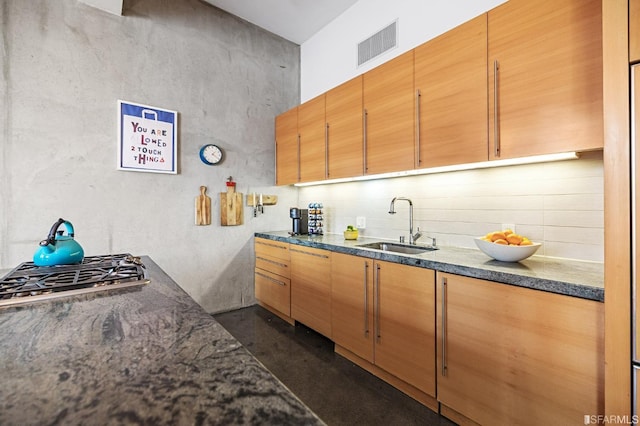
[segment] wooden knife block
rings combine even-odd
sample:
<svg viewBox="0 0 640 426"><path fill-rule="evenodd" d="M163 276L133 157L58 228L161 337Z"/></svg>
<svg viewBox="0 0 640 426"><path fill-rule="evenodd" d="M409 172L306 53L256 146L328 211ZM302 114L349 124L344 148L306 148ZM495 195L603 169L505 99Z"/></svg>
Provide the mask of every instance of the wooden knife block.
<svg viewBox="0 0 640 426"><path fill-rule="evenodd" d="M228 226L243 225L243 194L235 192L235 186L227 186L227 193L220 193L221 219L221 226Z"/></svg>

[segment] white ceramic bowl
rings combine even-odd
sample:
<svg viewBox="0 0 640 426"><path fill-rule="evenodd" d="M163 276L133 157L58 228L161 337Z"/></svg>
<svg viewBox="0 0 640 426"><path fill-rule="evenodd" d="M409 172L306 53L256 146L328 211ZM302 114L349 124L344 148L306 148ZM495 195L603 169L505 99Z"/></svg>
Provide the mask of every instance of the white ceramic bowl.
<svg viewBox="0 0 640 426"><path fill-rule="evenodd" d="M496 260L507 262L516 262L527 258L534 254L542 244L540 243L533 243L532 245L524 246L512 246L496 244L492 242L485 241L480 238L475 238L474 240L479 249L486 254Z"/></svg>

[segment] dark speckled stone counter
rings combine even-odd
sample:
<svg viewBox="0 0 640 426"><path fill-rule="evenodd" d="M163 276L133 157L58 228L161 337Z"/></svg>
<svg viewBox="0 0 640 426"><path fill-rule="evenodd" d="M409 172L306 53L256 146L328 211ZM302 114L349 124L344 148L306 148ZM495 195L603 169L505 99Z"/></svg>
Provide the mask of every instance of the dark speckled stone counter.
<svg viewBox="0 0 640 426"><path fill-rule="evenodd" d="M354 241L344 240L342 235L333 234L321 236L290 236L285 230L276 232L256 233L255 236L300 245L420 267L507 284L604 302L604 264L595 262L586 262L536 256L515 263L501 262L492 259L479 250L450 247L442 247L438 250L416 255L406 255L359 247L358 245L381 240L373 238L360 238Z"/></svg>
<svg viewBox="0 0 640 426"><path fill-rule="evenodd" d="M30 425L53 424L77 425L138 424L166 425L235 424L323 424L314 414L154 263L147 257L142 258L149 272L150 284L127 290L116 290L0 309L0 359L2 383L0 387L0 425Z"/></svg>

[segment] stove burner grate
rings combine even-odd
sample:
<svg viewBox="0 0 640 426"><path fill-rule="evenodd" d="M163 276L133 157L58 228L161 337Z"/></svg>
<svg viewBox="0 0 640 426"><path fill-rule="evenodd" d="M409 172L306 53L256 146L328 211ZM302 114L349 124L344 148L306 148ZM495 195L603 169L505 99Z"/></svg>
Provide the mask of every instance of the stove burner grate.
<svg viewBox="0 0 640 426"><path fill-rule="evenodd" d="M148 283L145 267L139 257L135 257L128 253L118 254L85 257L82 263L71 265L63 265L43 267L35 266L33 262L26 262L19 265L0 279L0 306L11 305L37 299L67 296L115 288L129 287Z"/></svg>

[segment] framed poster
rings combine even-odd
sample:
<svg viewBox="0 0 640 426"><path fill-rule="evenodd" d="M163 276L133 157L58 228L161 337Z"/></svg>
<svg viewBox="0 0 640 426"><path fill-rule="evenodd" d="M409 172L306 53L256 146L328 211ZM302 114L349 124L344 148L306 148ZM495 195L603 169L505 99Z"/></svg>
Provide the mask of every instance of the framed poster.
<svg viewBox="0 0 640 426"><path fill-rule="evenodd" d="M118 169L123 170L177 174L177 112L139 104L118 100Z"/></svg>

